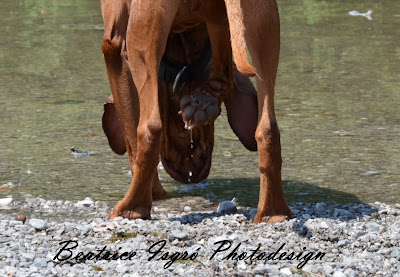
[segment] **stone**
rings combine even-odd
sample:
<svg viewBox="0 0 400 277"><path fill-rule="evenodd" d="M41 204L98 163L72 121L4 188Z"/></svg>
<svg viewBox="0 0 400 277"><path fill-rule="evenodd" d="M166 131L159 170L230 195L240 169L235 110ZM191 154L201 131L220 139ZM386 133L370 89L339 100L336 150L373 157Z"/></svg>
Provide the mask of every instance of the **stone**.
<svg viewBox="0 0 400 277"><path fill-rule="evenodd" d="M329 228L328 224L324 221L323 220L320 224L320 228L323 229L328 229Z"/></svg>
<svg viewBox="0 0 400 277"><path fill-rule="evenodd" d="M338 271L334 273L333 276L334 277L347 277L345 276L347 275L342 272Z"/></svg>
<svg viewBox="0 0 400 277"><path fill-rule="evenodd" d="M266 273L268 273L268 268L265 266L261 266L259 265L255 267L253 271L255 275L256 274L263 275Z"/></svg>
<svg viewBox="0 0 400 277"><path fill-rule="evenodd" d="M333 271L333 269L330 265L326 265L323 267L323 271L324 271L326 275L331 275Z"/></svg>
<svg viewBox="0 0 400 277"><path fill-rule="evenodd" d="M9 197L5 198L0 198L0 207L4 207L9 205L13 202L13 198Z"/></svg>
<svg viewBox="0 0 400 277"><path fill-rule="evenodd" d="M83 200L82 201L78 201L75 205L77 207L91 207L89 206L94 205L94 201L91 198L87 197Z"/></svg>
<svg viewBox="0 0 400 277"><path fill-rule="evenodd" d="M40 219L30 219L29 222L30 225L38 231L46 230L48 227L47 223Z"/></svg>
<svg viewBox="0 0 400 277"><path fill-rule="evenodd" d="M15 219L16 221L20 221L24 223L22 224L24 224L26 220L26 216L24 214L20 214L16 216Z"/></svg>
<svg viewBox="0 0 400 277"><path fill-rule="evenodd" d="M281 274L286 275L292 275L292 273L290 269L286 267L285 268L281 268L280 271Z"/></svg>
<svg viewBox="0 0 400 277"><path fill-rule="evenodd" d="M172 235L175 239L176 238L180 240L184 240L188 238L188 233L186 232L175 232L177 233L173 233Z"/></svg>
<svg viewBox="0 0 400 277"><path fill-rule="evenodd" d="M312 219L310 218L312 217L308 214L306 213L301 216L306 220Z"/></svg>
<svg viewBox="0 0 400 277"><path fill-rule="evenodd" d="M349 241L346 239L338 241L337 246L338 247L343 247L349 244Z"/></svg>
<svg viewBox="0 0 400 277"><path fill-rule="evenodd" d="M218 207L217 212L223 214L229 214L236 213L237 211L236 205L233 202L229 201L222 201Z"/></svg>
<svg viewBox="0 0 400 277"><path fill-rule="evenodd" d="M377 224L376 222L370 221L371 222L367 222L365 225L366 228L374 232L379 232L380 228L381 230L381 225Z"/></svg>
<svg viewBox="0 0 400 277"><path fill-rule="evenodd" d="M34 260L36 256L36 255L32 253L22 253L22 257L25 261L30 262Z"/></svg>

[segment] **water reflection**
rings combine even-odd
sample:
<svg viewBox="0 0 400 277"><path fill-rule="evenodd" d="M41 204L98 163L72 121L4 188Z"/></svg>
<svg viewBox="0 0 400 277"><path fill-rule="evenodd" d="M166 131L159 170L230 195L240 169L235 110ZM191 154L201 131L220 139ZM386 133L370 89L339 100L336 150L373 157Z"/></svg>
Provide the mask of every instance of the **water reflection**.
<svg viewBox="0 0 400 277"><path fill-rule="evenodd" d="M276 89L277 115L281 130L284 188L289 202L396 202L400 194L400 114L398 109L399 97L400 21L400 3L396 1L365 1L358 3L343 1L282 1L277 2L280 6L282 39L280 65ZM102 103L109 95L109 88L100 46L102 38L102 23L99 1L91 0L80 2L71 0L61 1L39 0L31 1L5 0L0 11L0 91L0 184L18 180L22 183L17 188L0 192L0 198L9 195L21 200L28 194L54 200L61 199L77 201L89 196L96 200L114 202L123 196L129 184L129 164L126 156L120 157L112 153L101 128ZM182 185L175 183L165 172L159 171L169 193L174 197L188 194L207 197L213 193L216 200L238 197L240 204L255 206L258 200L258 180L257 155L244 149L231 131L224 112L216 123L217 130L212 170L207 188L180 193ZM94 151L93 155L83 158L75 158L70 154L72 145L78 149ZM351 16L347 13L353 9L363 12L373 10L373 20Z"/></svg>

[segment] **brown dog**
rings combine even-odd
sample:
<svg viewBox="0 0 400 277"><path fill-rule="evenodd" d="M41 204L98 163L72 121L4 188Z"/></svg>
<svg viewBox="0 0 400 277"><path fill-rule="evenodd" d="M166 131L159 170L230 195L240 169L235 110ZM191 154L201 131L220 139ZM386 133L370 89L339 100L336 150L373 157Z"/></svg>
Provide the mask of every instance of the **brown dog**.
<svg viewBox="0 0 400 277"><path fill-rule="evenodd" d="M230 125L245 147L259 152L260 186L258 209L254 222L278 222L290 217L291 213L285 201L281 183L281 152L279 132L274 110L274 88L278 64L280 37L278 12L275 0L161 0L157 1L139 0L102 0L101 5L105 28L104 40L102 46L112 93L106 103L103 118L103 127L112 149L119 154L124 154L127 150L133 175L130 187L123 200L119 201L110 214L110 218L121 216L132 219L139 218L149 218L153 199L165 198L167 194L160 183L157 172L160 154L165 169L176 180L183 183L191 183L203 181L209 175L214 139L214 122L221 110L221 103L225 104ZM257 93L248 78L243 75L256 76ZM248 63L246 45L253 60L254 68ZM232 62L232 53L235 59L237 70Z"/></svg>

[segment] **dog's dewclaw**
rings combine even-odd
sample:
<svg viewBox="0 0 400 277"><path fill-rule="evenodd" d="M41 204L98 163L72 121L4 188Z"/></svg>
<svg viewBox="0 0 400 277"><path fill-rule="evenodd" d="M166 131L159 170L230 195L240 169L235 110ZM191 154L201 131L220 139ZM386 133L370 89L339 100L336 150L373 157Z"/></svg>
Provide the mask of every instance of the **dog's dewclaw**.
<svg viewBox="0 0 400 277"><path fill-rule="evenodd" d="M192 101L192 97L190 96L185 96L181 99L180 103L180 107L182 111L187 105L189 105Z"/></svg>
<svg viewBox="0 0 400 277"><path fill-rule="evenodd" d="M197 111L194 115L194 121L197 123L202 123L206 121L207 121L207 116L205 111L203 110L197 110Z"/></svg>
<svg viewBox="0 0 400 277"><path fill-rule="evenodd" d="M188 121L192 119L195 114L196 110L196 107L192 105L189 105L185 107L183 111L182 116L183 120Z"/></svg>

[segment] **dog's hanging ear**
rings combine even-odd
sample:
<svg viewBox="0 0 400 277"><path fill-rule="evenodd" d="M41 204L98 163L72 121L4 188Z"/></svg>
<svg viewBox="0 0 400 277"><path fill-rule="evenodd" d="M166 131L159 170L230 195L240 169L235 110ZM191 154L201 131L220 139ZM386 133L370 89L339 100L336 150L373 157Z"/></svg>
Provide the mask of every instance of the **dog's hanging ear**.
<svg viewBox="0 0 400 277"><path fill-rule="evenodd" d="M102 120L102 125L104 132L108 139L109 144L112 150L116 153L122 156L126 151L126 147L123 133L121 124L118 117L114 104L114 100L112 94L106 101L104 105L104 110Z"/></svg>
<svg viewBox="0 0 400 277"><path fill-rule="evenodd" d="M255 132L257 127L258 117L258 109L257 92L249 78L241 74L234 66L233 70L234 88L232 92L225 101L225 105L227 110L228 121L233 131L246 148L251 151L257 151L257 143L255 137Z"/></svg>

